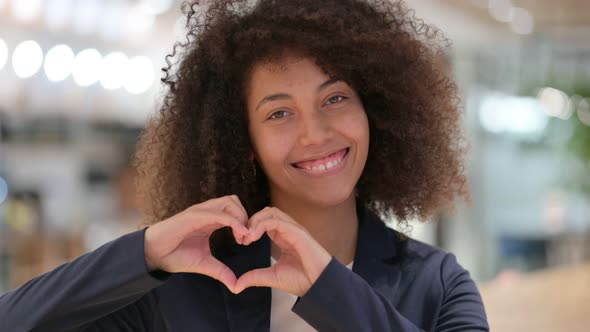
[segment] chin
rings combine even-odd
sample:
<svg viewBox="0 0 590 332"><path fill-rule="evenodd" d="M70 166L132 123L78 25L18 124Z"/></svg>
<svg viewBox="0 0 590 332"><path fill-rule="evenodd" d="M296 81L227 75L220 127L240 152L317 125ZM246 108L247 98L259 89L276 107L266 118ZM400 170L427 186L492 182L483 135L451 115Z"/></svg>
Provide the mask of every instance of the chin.
<svg viewBox="0 0 590 332"><path fill-rule="evenodd" d="M304 193L304 200L312 204L317 206L328 207L336 206L345 202L352 197L354 197L354 190L339 190L341 191L325 192L318 193L310 192Z"/></svg>

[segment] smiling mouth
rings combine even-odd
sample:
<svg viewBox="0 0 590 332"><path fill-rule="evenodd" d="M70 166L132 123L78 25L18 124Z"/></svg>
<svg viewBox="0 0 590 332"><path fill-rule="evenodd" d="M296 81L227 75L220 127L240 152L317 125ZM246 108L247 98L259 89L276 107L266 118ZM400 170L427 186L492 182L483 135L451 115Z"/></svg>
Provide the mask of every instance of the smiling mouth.
<svg viewBox="0 0 590 332"><path fill-rule="evenodd" d="M296 163L292 164L293 167L310 171L324 171L329 170L337 166L344 160L348 153L350 149L348 146L347 148L343 149L331 154L326 157L322 159L313 160L301 162Z"/></svg>

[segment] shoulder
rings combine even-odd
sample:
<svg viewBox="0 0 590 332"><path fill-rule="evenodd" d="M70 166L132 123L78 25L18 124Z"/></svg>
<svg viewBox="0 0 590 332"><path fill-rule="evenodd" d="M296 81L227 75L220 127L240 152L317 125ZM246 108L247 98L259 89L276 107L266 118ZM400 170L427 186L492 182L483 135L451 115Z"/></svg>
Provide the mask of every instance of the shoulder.
<svg viewBox="0 0 590 332"><path fill-rule="evenodd" d="M440 248L409 237L390 227L376 214L364 208L359 215L361 220L359 231L359 239L357 245L357 257L362 261L371 261L375 260L383 262L386 268L395 270L401 274L403 279L418 277L425 277L423 281L442 282L456 274L467 272L458 263L455 255ZM437 275L441 278L432 278Z"/></svg>
<svg viewBox="0 0 590 332"><path fill-rule="evenodd" d="M399 249L395 258L390 263L390 267L394 269L400 277L397 290L403 289L404 293L397 301L408 315L412 315L417 305L422 305L436 314L438 325L453 324L463 330L474 330L489 331L483 302L476 284L468 271L459 264L455 255L438 247L410 238L404 240L400 239L398 231L390 230L389 235L396 242Z"/></svg>
<svg viewBox="0 0 590 332"><path fill-rule="evenodd" d="M432 282L438 284L444 292L455 283L460 280L464 280L472 281L469 272L459 264L454 254L436 246L428 244L410 237L406 237L398 231L389 228L387 229L388 237L395 243L396 253L390 261L390 263L400 268L403 272L418 275L415 277L424 276L429 278ZM437 276L437 278L432 277Z"/></svg>
<svg viewBox="0 0 590 332"><path fill-rule="evenodd" d="M443 320L455 317L457 312L456 308L460 308L461 315L467 313L474 317L478 317L485 321L485 315L482 302L475 284L468 273L457 261L455 255L435 246L404 236L399 232L388 227L377 218L372 218L363 228L364 233L361 237L359 250L364 254L358 256L363 259L356 268L356 272L362 277L380 294L407 318L415 322L423 322L422 326L429 326L436 321L433 317L439 317Z"/></svg>

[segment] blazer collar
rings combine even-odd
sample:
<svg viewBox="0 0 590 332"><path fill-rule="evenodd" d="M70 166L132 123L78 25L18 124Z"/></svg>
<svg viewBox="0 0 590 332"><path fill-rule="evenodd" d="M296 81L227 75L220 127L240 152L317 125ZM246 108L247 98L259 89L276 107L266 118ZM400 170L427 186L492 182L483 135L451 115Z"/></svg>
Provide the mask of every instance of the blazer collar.
<svg viewBox="0 0 590 332"><path fill-rule="evenodd" d="M381 218L366 208L362 207L358 209L359 213L359 228L357 245L353 267L353 271L360 276L374 289L384 294L396 293L391 291L397 289L401 279L401 272L396 264L403 255L404 249L404 243L401 239L399 233L388 228Z"/></svg>
<svg viewBox="0 0 590 332"><path fill-rule="evenodd" d="M389 263L399 253L396 244L398 240L388 228L380 218L361 205L357 203L357 212L359 219L359 229L353 271L365 279L375 289L391 288L391 283L397 284L399 276L391 274L397 271L388 267ZM233 332L258 331L270 331L271 289L264 287L251 287L236 295L232 293L221 284L228 319L229 331ZM270 238L265 234L260 240L247 247L241 247L236 254L221 259L233 271L238 278L244 273L252 269L270 267Z"/></svg>
<svg viewBox="0 0 590 332"><path fill-rule="evenodd" d="M371 211L359 204L357 207L357 211L359 219L359 227L357 245L355 255L354 266L356 266L358 261L360 263L371 261L376 262L389 260L395 257L398 253L398 248L396 244L398 243L397 232L392 232L380 218Z"/></svg>

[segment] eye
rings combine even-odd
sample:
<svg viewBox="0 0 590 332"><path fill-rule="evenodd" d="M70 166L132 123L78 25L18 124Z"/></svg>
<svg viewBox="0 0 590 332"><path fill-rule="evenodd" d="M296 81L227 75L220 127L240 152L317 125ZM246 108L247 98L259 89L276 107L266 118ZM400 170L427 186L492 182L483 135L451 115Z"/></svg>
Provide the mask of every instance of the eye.
<svg viewBox="0 0 590 332"><path fill-rule="evenodd" d="M276 119L280 119L285 117L288 115L288 111L284 110L280 110L271 114L269 118L267 118L272 120Z"/></svg>
<svg viewBox="0 0 590 332"><path fill-rule="evenodd" d="M328 104L328 105L337 103L345 99L346 99L346 97L338 95L336 95L331 97L327 100L326 104Z"/></svg>

